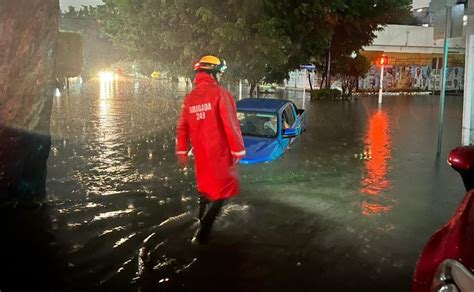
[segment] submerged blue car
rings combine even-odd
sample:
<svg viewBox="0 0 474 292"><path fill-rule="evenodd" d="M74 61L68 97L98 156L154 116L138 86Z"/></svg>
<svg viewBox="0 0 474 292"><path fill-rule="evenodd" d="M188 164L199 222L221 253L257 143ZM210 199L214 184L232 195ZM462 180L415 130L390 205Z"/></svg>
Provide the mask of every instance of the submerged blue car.
<svg viewBox="0 0 474 292"><path fill-rule="evenodd" d="M277 159L282 156L289 146L305 129L306 114L304 110L298 109L292 101L277 99L250 98L237 101L237 114L242 132L247 155L241 161L242 164L250 164L270 162Z"/></svg>

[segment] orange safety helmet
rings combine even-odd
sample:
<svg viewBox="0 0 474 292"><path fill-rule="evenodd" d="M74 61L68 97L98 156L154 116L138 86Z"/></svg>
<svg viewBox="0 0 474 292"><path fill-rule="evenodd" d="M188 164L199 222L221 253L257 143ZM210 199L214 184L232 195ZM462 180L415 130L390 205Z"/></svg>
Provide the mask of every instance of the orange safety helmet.
<svg viewBox="0 0 474 292"><path fill-rule="evenodd" d="M194 71L206 71L212 73L224 73L224 72L227 68L227 66L225 60L222 60L215 56L211 55L206 55L199 60L199 62L194 65Z"/></svg>

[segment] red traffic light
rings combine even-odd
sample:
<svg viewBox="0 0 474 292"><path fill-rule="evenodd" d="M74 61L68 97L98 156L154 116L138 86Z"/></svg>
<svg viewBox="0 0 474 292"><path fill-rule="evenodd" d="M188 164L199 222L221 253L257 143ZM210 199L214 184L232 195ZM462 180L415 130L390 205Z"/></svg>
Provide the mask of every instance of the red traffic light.
<svg viewBox="0 0 474 292"><path fill-rule="evenodd" d="M388 65L389 59L386 55L382 55L382 56L378 58L377 63L382 66L384 66Z"/></svg>

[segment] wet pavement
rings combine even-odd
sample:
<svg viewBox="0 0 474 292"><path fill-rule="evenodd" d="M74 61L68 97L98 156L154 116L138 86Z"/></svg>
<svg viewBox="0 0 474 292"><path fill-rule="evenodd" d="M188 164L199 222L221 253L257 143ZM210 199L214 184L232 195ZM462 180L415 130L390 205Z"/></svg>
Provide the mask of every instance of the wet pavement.
<svg viewBox="0 0 474 292"><path fill-rule="evenodd" d="M447 100L445 137L442 156L436 160L438 109L437 96L386 96L382 108L377 107L377 97L364 97L354 101L306 101L304 105L308 114L307 130L282 158L269 164L241 166L242 193L226 205L215 226L210 243L205 246L193 246L190 242L194 229L197 201L192 168L182 170L178 168L174 154L175 124L186 87L157 81L140 81L122 79L115 81L93 81L67 95L55 98L51 128L53 144L48 163L47 203L2 209L2 263L0 290L10 291L34 281L39 290L65 291L108 290L125 291L408 291L417 256L430 235L448 219L464 195L461 179L446 164L446 154L461 141L462 96L451 96ZM290 92L277 95L289 97L302 107L301 93Z"/></svg>

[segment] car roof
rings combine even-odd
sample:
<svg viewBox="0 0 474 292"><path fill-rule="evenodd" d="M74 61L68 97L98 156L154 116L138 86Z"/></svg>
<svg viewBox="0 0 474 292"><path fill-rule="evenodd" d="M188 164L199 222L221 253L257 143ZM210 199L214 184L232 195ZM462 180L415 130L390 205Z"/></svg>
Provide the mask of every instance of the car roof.
<svg viewBox="0 0 474 292"><path fill-rule="evenodd" d="M242 111L266 112L273 113L277 113L282 107L291 102L292 101L280 99L254 98L247 98L241 100L237 102L237 110Z"/></svg>

